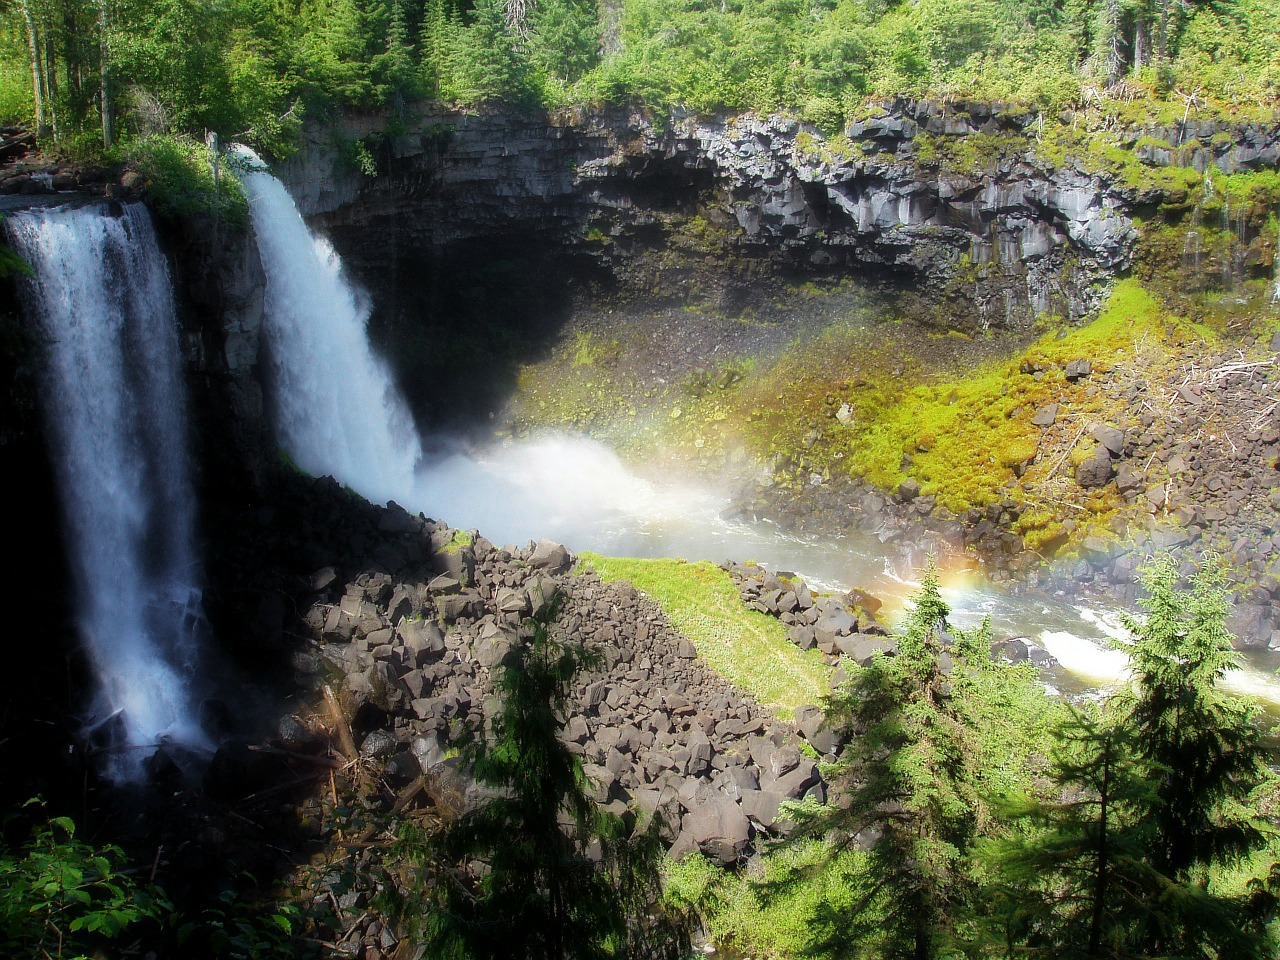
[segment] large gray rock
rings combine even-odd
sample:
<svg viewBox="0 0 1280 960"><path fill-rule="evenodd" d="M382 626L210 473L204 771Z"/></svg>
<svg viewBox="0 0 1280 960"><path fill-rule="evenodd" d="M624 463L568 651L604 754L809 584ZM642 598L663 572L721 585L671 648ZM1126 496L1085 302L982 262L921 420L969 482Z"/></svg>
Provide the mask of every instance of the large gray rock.
<svg viewBox="0 0 1280 960"><path fill-rule="evenodd" d="M572 564L572 556L564 546L556 542L544 539L537 542L528 562L531 567L553 574L566 573Z"/></svg>
<svg viewBox="0 0 1280 960"><path fill-rule="evenodd" d="M482 666L488 669L492 669L500 664L518 640L514 631L503 626L491 619L487 619L479 625L479 629L471 648L473 658Z"/></svg>
<svg viewBox="0 0 1280 960"><path fill-rule="evenodd" d="M857 619L853 614L842 606L829 609L821 616L815 625L815 629L820 633L824 632L834 636L846 635L857 631Z"/></svg>
<svg viewBox="0 0 1280 960"><path fill-rule="evenodd" d="M406 650L406 666L418 667L439 658L445 652L445 643L443 633L434 621L419 620L402 620L396 630Z"/></svg>
<svg viewBox="0 0 1280 960"><path fill-rule="evenodd" d="M686 842L720 866L733 866L744 856L750 843L752 832L751 824L740 806L729 798L712 796L697 804L685 814L682 824L682 835Z"/></svg>
<svg viewBox="0 0 1280 960"><path fill-rule="evenodd" d="M1077 467L1075 477L1078 484L1085 488L1095 488L1104 486L1110 481L1114 473L1114 468L1111 457L1101 445L1095 454L1084 461Z"/></svg>
<svg viewBox="0 0 1280 960"><path fill-rule="evenodd" d="M1109 424L1093 424L1089 430L1089 434L1113 456L1119 456L1123 453L1125 446L1125 432Z"/></svg>

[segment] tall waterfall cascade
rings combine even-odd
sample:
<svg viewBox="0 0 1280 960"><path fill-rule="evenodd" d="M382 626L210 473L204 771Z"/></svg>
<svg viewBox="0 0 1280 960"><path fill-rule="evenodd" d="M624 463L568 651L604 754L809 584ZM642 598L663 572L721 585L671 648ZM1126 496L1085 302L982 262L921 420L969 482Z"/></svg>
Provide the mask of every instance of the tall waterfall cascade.
<svg viewBox="0 0 1280 960"><path fill-rule="evenodd" d="M163 741L198 750L207 746L196 717L190 685L197 661L197 636L202 624L200 580L194 545L195 509L187 446L182 358L170 278L146 208L129 203L115 216L102 206L25 211L12 217L8 229L16 249L33 268L33 277L23 282L25 300L45 335L48 369L43 399L61 500L79 632L100 684L88 721L108 748L106 773L116 780L140 778L146 760Z"/></svg>
<svg viewBox="0 0 1280 960"><path fill-rule="evenodd" d="M235 150L248 169L242 174L266 278L266 339L275 430L285 450L299 468L314 475L331 475L369 500L380 504L393 499L405 505L415 502L415 473L423 455L412 417L385 364L374 354L365 332L370 309L361 294L343 276L340 260L328 241L311 233L285 188L247 147Z"/></svg>

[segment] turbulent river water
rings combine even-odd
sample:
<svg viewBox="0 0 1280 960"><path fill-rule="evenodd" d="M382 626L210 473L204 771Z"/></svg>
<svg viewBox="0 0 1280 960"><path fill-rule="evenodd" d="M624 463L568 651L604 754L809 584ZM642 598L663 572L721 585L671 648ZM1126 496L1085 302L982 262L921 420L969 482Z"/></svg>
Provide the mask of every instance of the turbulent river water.
<svg viewBox="0 0 1280 960"><path fill-rule="evenodd" d="M875 537L822 540L797 539L768 524L723 520L720 515L729 502L727 493L662 475L645 476L628 467L608 448L586 437L549 435L476 447L419 438L388 370L370 348L364 333L369 306L346 279L331 245L309 232L284 187L247 150L241 154L255 169L244 177L267 276L267 334L271 357L275 429L293 460L312 474L329 474L374 501L393 499L409 510L440 518L459 528L476 528L494 543L517 543L548 536L574 549L631 556L750 560L797 573L820 589L845 590L856 585L886 599L891 621L912 592L924 557L889 562ZM942 569L943 593L963 627L990 616L996 636L1025 636L1048 651L1061 665L1048 671L1047 682L1066 693L1084 695L1123 682L1128 658L1111 643L1125 636L1117 612L1058 597L1035 596L996 587L975 573ZM1226 679L1231 688L1280 706L1280 685L1271 654L1258 654Z"/></svg>

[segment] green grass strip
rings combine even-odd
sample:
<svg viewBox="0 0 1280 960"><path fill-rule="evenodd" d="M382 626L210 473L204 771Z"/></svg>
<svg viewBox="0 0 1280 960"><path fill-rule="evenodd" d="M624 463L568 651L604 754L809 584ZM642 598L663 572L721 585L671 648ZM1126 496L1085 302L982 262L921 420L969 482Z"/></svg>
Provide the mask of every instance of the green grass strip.
<svg viewBox="0 0 1280 960"><path fill-rule="evenodd" d="M816 703L827 691L831 671L816 650L802 652L788 641L787 628L774 618L745 607L729 574L708 561L692 563L677 559L610 558L586 552L579 558L605 581L626 580L657 602L672 624L693 642L701 659L726 680L749 693L784 719L793 718L795 706Z"/></svg>

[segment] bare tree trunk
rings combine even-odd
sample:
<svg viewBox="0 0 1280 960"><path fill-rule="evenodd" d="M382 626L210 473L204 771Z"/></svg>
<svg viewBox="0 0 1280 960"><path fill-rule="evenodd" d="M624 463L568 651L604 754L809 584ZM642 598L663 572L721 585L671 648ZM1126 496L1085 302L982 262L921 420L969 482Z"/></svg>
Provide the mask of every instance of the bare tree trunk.
<svg viewBox="0 0 1280 960"><path fill-rule="evenodd" d="M58 105L59 95L57 73L57 62L53 39L50 30L46 28L44 38L44 48L45 62L43 71L45 80L46 92L46 106L49 116L54 139L58 140L60 136L60 126L58 116Z"/></svg>
<svg viewBox="0 0 1280 960"><path fill-rule="evenodd" d="M38 139L44 139L49 133L46 116L44 67L41 49L42 45L39 31L35 18L32 13L29 0L23 0L21 8L28 34L28 43L31 62L35 119Z"/></svg>
<svg viewBox="0 0 1280 960"><path fill-rule="evenodd" d="M1095 876L1088 945L1088 957L1101 957L1102 924L1106 905L1110 851L1108 847L1108 823L1111 779L1112 743L1109 737L1104 743L1102 781L1100 786L1099 829L1099 840L1095 860Z"/></svg>
<svg viewBox="0 0 1280 960"><path fill-rule="evenodd" d="M100 110L104 148L111 148L114 141L114 120L113 115L114 107L111 75L110 30L111 26L109 0L100 0Z"/></svg>
<svg viewBox="0 0 1280 960"><path fill-rule="evenodd" d="M1135 74L1149 64L1151 57L1150 22L1144 17L1140 17L1136 20L1133 48L1133 70Z"/></svg>
<svg viewBox="0 0 1280 960"><path fill-rule="evenodd" d="M1157 14L1156 20L1155 55L1157 64L1165 64L1168 60L1169 55L1168 46L1168 38L1170 15L1170 0L1156 0Z"/></svg>
<svg viewBox="0 0 1280 960"><path fill-rule="evenodd" d="M1123 34L1122 23L1122 13L1119 0L1106 0L1105 6L1106 28L1108 32L1106 68L1106 79L1107 87L1116 84L1121 78L1123 63L1123 55L1121 46Z"/></svg>

